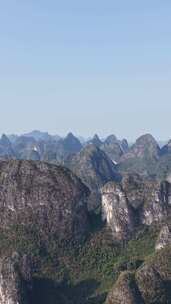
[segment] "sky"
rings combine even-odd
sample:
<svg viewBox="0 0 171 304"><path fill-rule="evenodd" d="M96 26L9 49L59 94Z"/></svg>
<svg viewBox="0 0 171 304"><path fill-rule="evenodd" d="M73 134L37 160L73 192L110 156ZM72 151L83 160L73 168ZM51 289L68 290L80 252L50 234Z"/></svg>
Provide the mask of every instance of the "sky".
<svg viewBox="0 0 171 304"><path fill-rule="evenodd" d="M132 140L145 133L151 133L158 139L165 140L171 138L171 0L145 0L141 1L133 0L88 0L84 1L76 0L0 0L0 126L0 133L23 133L35 129L44 130L50 133L64 135L70 131L78 135L88 137L96 133L103 137L113 133L119 137L125 137Z"/></svg>

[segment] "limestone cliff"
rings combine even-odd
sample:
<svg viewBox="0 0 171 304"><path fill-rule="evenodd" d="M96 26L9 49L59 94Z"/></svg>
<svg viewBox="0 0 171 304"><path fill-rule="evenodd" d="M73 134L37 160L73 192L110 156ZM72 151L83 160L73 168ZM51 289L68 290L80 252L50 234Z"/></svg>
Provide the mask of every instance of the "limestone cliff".
<svg viewBox="0 0 171 304"><path fill-rule="evenodd" d="M82 183L72 172L65 168L41 162L25 161L11 161L7 162L0 162L0 228L5 229L11 226L19 224L25 226L34 225L41 235L45 239L52 235L59 239L70 239L79 240L85 237L88 231L87 202L87 197L90 191Z"/></svg>
<svg viewBox="0 0 171 304"><path fill-rule="evenodd" d="M119 277L116 283L113 288L108 295L107 299L106 300L106 304L144 304L144 302L142 298L139 290L134 278L134 274L130 272L123 272Z"/></svg>
<svg viewBox="0 0 171 304"><path fill-rule="evenodd" d="M166 223L161 229L157 240L156 243L155 247L156 251L157 251L165 247L166 245L171 244L171 232L170 228Z"/></svg>
<svg viewBox="0 0 171 304"><path fill-rule="evenodd" d="M114 238L121 239L125 239L129 238L134 228L134 224L133 211L132 207L128 204L127 198L122 188L121 184L113 183L115 182L110 182L105 185L102 189L102 220L105 221L106 219L107 224L112 230Z"/></svg>
<svg viewBox="0 0 171 304"><path fill-rule="evenodd" d="M30 304L31 302L32 277L32 271L29 257L25 256L21 257L16 253L15 253L10 257L1 258L0 263L0 303L3 304Z"/></svg>
<svg viewBox="0 0 171 304"><path fill-rule="evenodd" d="M100 189L103 185L109 181L113 180L117 181L121 179L121 177L116 170L116 167L106 154L100 149L96 145L90 144L81 150L80 153L73 155L66 160L65 165L81 178L84 183L88 186L91 191L91 195L90 197L88 206L90 211L95 210L99 208L101 202L100 193Z"/></svg>
<svg viewBox="0 0 171 304"><path fill-rule="evenodd" d="M121 272L120 276L109 293L106 300L106 304L138 304L142 303L147 304L170 304L171 273L170 269L171 263L171 250L170 246L167 246L159 251L154 255L148 258L143 265L138 268L135 272Z"/></svg>
<svg viewBox="0 0 171 304"><path fill-rule="evenodd" d="M120 184L114 182L108 183L101 189L102 197L102 219L107 221L108 226L112 229L114 237L121 239L129 239L132 233L138 226L142 225L151 225L152 223L161 221L162 219L166 217L169 211L168 190L168 182L161 183L157 181L150 180L146 180L138 175L131 175L133 174L125 176Z"/></svg>

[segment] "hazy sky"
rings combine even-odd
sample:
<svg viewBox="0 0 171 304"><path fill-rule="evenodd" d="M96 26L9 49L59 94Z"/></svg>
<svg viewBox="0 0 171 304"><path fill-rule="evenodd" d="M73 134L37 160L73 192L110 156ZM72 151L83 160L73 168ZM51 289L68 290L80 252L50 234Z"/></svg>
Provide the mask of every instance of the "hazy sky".
<svg viewBox="0 0 171 304"><path fill-rule="evenodd" d="M63 135L69 131L86 136L96 132L103 136L109 133L114 133L120 137L126 137L131 140L143 133L150 132L158 138L165 139L171 138L171 0L157 0L116 0L59 0L0 0L0 126L0 133L20 133L34 129L45 130Z"/></svg>

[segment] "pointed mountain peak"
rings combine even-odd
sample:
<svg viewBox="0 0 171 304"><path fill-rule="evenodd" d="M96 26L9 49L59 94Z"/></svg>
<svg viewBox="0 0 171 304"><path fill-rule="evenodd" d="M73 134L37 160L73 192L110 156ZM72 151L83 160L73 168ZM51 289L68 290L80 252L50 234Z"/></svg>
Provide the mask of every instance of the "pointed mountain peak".
<svg viewBox="0 0 171 304"><path fill-rule="evenodd" d="M4 134L3 134L0 140L1 145L8 146L12 145L11 144L11 143L8 137Z"/></svg>
<svg viewBox="0 0 171 304"><path fill-rule="evenodd" d="M88 144L92 144L98 146L96 147L100 147L102 144L102 142L97 134L95 134L92 139L91 139L86 143Z"/></svg>
<svg viewBox="0 0 171 304"><path fill-rule="evenodd" d="M66 150L71 152L72 153L79 152L81 150L82 146L78 138L75 136L70 132L71 133L67 133L69 134L64 138L63 143Z"/></svg>
<svg viewBox="0 0 171 304"><path fill-rule="evenodd" d="M145 134L141 136L136 140L136 144L149 144L147 143L158 145L156 140L155 139L152 135L148 133L149 134Z"/></svg>
<svg viewBox="0 0 171 304"><path fill-rule="evenodd" d="M66 137L65 139L73 139L74 138L75 139L76 138L73 134L72 132L69 132Z"/></svg>
<svg viewBox="0 0 171 304"><path fill-rule="evenodd" d="M108 136L105 141L106 144L112 144L118 142L118 141L117 137L113 134L112 134Z"/></svg>

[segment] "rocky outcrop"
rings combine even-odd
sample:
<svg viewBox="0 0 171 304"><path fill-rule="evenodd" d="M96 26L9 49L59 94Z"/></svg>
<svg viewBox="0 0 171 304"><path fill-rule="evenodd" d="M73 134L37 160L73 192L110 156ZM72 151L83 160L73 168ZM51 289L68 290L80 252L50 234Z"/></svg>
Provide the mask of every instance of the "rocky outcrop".
<svg viewBox="0 0 171 304"><path fill-rule="evenodd" d="M94 210L99 208L101 201L100 192L100 188L107 182L113 180L117 181L121 179L121 176L117 172L115 166L106 154L96 146L91 144L82 149L79 153L74 155L70 157L66 160L65 165L72 170L75 174L81 178L84 183L88 186L91 191L91 195L89 201L89 210Z"/></svg>
<svg viewBox="0 0 171 304"><path fill-rule="evenodd" d="M130 272L123 272L119 277L116 283L113 288L108 295L105 303L108 304L144 304L144 302L142 298L139 290L135 281L134 274Z"/></svg>
<svg viewBox="0 0 171 304"><path fill-rule="evenodd" d="M0 226L3 230L19 223L24 226L35 226L41 236L45 239L53 235L58 239L73 240L77 241L84 238L87 234L88 230L87 203L87 198L89 191L74 174L67 169L60 166L51 165L43 162L21 161L0 162Z"/></svg>
<svg viewBox="0 0 171 304"><path fill-rule="evenodd" d="M171 169L171 139L168 143L168 144L161 148L160 154L160 158L158 160L156 164L155 171L156 176L160 179L164 179L166 178L169 173L170 175Z"/></svg>
<svg viewBox="0 0 171 304"><path fill-rule="evenodd" d="M167 216L169 208L168 199L168 187L166 187L166 182L161 183L157 181L147 180L143 178L136 174L132 174L125 176L120 184L114 182L112 183L108 183L101 189L102 199L102 216L103 220L106 220L108 226L112 229L114 237L121 239L129 239L133 231L140 225L150 225L155 222L159 222Z"/></svg>
<svg viewBox="0 0 171 304"><path fill-rule="evenodd" d="M118 279L109 293L107 297L106 304L117 304L122 303L127 304L131 303L136 304L142 303L147 304L163 304L170 303L171 273L171 247L167 245L162 249L147 259L144 264L139 267L135 272L121 272ZM139 298L136 297L138 293Z"/></svg>
<svg viewBox="0 0 171 304"><path fill-rule="evenodd" d="M102 142L97 134L95 134L93 138L89 141L88 142L87 144L92 144L100 148L100 147L102 144Z"/></svg>
<svg viewBox="0 0 171 304"><path fill-rule="evenodd" d="M119 162L121 157L128 151L128 144L126 140L121 140L123 141L118 140L116 136L114 135L109 135L101 146L101 148L111 159L114 163L115 163Z"/></svg>
<svg viewBox="0 0 171 304"><path fill-rule="evenodd" d="M135 272L130 272L126 271L121 273L118 279L109 293L106 300L106 304L148 304L163 304L170 303L168 290L169 286L167 286L166 282L166 278L163 278L160 272L160 267L164 266L161 262L158 272L157 266L157 262L154 266L153 260L155 261L155 257L154 257L152 261L146 263ZM169 259L167 255L167 259L163 262L168 264Z"/></svg>
<svg viewBox="0 0 171 304"><path fill-rule="evenodd" d="M129 151L128 143L126 139L120 140L114 135L113 134L108 136L105 140L101 140L97 134L95 134L93 138L86 143L86 145L92 144L96 146L105 152L108 157L116 164L125 153Z"/></svg>
<svg viewBox="0 0 171 304"><path fill-rule="evenodd" d="M0 263L0 303L3 304L30 304L31 302L32 277L32 272L30 260L28 256L25 256L21 257L16 253L15 253L10 257L1 258Z"/></svg>
<svg viewBox="0 0 171 304"><path fill-rule="evenodd" d="M163 248L169 244L171 244L171 231L168 225L166 223L161 229L157 240L156 243L155 247L156 251L157 251Z"/></svg>
<svg viewBox="0 0 171 304"><path fill-rule="evenodd" d="M167 175L167 176L165 180L165 183L163 185L165 192L166 190L167 196L167 201L170 206L171 206L171 174Z"/></svg>
<svg viewBox="0 0 171 304"><path fill-rule="evenodd" d="M145 156L149 156L152 158L158 159L160 155L160 149L157 142L151 134L146 134L144 135L143 135L137 139L135 144L133 145L129 151L123 158L126 159L134 157L139 157L141 158Z"/></svg>
<svg viewBox="0 0 171 304"><path fill-rule="evenodd" d="M159 251L145 262L143 266L137 271L135 277L140 291L146 304L153 304L151 303L163 304L170 303L170 292L171 284L170 286L171 274L170 268L171 266L171 250L170 246L166 246Z"/></svg>
<svg viewBox="0 0 171 304"><path fill-rule="evenodd" d="M82 146L78 138L73 135L72 133L69 133L63 141L63 145L65 153L65 157L70 154L79 152L81 150Z"/></svg>
<svg viewBox="0 0 171 304"><path fill-rule="evenodd" d="M130 238L132 231L133 233L134 227L134 216L132 207L128 204L127 198L122 188L122 186L123 185L112 182L110 182L105 185L102 189L102 220L107 222L107 225L111 228L113 235L114 238L122 240L122 239L126 239Z"/></svg>
<svg viewBox="0 0 171 304"><path fill-rule="evenodd" d="M136 272L136 281L138 285L140 291L145 303L150 303L148 304L156 303L160 304L165 303L167 303L166 292L164 283L159 273L153 266L146 264Z"/></svg>
<svg viewBox="0 0 171 304"><path fill-rule="evenodd" d="M153 137L151 134L145 134L136 140L136 143L131 147L127 153L126 153L120 158L119 169L122 172L126 171L129 172L133 172L140 173L147 176L150 175L156 174L156 167L158 163L161 154L160 147L159 147L157 142Z"/></svg>
<svg viewBox="0 0 171 304"><path fill-rule="evenodd" d="M63 162L68 156L74 154L72 153L77 153L81 150L82 146L82 145L77 137L76 137L71 133L69 133L65 138L56 140L53 138L50 139L50 140L39 143L41 147L42 151L41 155L41 160L44 160L52 162L52 161L55 162L56 161L60 163L64 163Z"/></svg>

